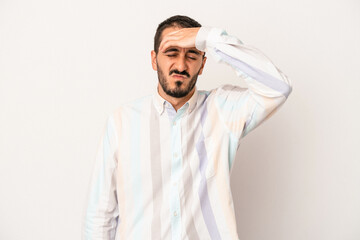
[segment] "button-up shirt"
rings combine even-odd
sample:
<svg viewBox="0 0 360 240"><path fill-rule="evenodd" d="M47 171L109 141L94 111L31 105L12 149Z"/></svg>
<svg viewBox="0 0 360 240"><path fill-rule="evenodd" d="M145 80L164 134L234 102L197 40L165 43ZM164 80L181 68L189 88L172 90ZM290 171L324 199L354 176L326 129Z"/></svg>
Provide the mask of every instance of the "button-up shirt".
<svg viewBox="0 0 360 240"><path fill-rule="evenodd" d="M156 89L153 94L122 105L109 114L97 152L95 164L88 193L88 203L84 212L83 239L95 239L158 240L162 239L183 240L239 240L238 236L232 196L230 186L230 176L236 153L242 139L250 132L275 113L286 100L292 89L290 80L260 51L247 45L219 28L201 27L196 38L196 49L208 52L219 62L223 62L231 66L235 71L247 84L246 88L234 85L224 84L210 91L196 90L193 95L177 112L171 104L161 97Z"/></svg>

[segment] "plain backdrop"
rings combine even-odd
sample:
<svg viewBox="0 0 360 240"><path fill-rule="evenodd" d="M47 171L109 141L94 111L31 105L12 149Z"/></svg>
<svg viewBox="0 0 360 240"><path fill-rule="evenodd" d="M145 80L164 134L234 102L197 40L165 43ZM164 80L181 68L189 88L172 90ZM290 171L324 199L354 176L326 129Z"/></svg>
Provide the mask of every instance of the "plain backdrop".
<svg viewBox="0 0 360 240"><path fill-rule="evenodd" d="M231 179L239 235L241 240L360 240L360 142L359 137L360 105L358 100L360 85L360 2L356 0L287 0L157 1L71 0L0 0L0 240L73 240L80 239L82 217L87 189L97 147L107 116L122 103L152 93L157 83L157 74L151 69L150 58L156 26L162 21L175 14L183 14L194 18L204 25L224 28L231 35L235 35L245 43L256 47L269 57L293 82L293 91L280 110L245 138L238 152ZM244 85L229 66L216 63L210 56L196 86L200 89L211 89L225 83Z"/></svg>

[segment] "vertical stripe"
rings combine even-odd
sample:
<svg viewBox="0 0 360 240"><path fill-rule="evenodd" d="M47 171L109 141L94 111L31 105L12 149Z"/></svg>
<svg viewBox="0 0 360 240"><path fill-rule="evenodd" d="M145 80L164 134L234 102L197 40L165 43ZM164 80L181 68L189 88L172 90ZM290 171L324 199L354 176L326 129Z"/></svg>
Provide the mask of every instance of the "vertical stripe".
<svg viewBox="0 0 360 240"><path fill-rule="evenodd" d="M122 156L118 150L117 155L117 170L116 172L117 176L117 180L116 184L117 188L117 197L119 209L119 216L117 229L116 234L116 239L120 239L124 237L127 233L129 220L126 216L127 201L127 194L125 190L126 179L123 171L127 171L129 169L124 169ZM115 124L117 127L117 135L119 136L118 141L117 149L121 149L121 147L127 143L122 136L123 131L122 127L121 112L117 110L115 117Z"/></svg>
<svg viewBox="0 0 360 240"><path fill-rule="evenodd" d="M234 145L231 141L232 137L235 141L236 139L233 134L227 134L224 136L223 128L217 107L213 109L209 113L207 119L211 119L211 124L212 128L211 137L214 140L209 143L207 141L204 145L208 148L212 148L211 151L207 151L209 160L209 164L213 164L214 171L216 174L215 180L212 181L212 185L209 189L210 196L212 206L214 206L214 213L218 227L221 231L221 238L234 240L238 238L236 231L236 223L235 216L231 207L232 201L229 174L229 168L225 156L232 157L231 146ZM223 146L219 148L214 148L214 146Z"/></svg>
<svg viewBox="0 0 360 240"><path fill-rule="evenodd" d="M200 137L196 145L197 150L200 163L199 162L199 167L201 178L199 187L198 192L200 200L201 208L205 223L207 227L208 231L210 235L213 240L221 240L220 234L218 228L216 224L215 217L211 206L208 192L205 172L208 162L203 132L201 132ZM204 126L204 123L207 116L207 110L206 103L204 103L200 118L202 127Z"/></svg>
<svg viewBox="0 0 360 240"><path fill-rule="evenodd" d="M246 74L250 77L263 84L271 88L285 96L287 98L288 96L291 92L291 88L288 84L281 80L269 74L242 61L224 53L221 51L216 49L215 52L220 55L223 60L233 66L234 66L242 72Z"/></svg>
<svg viewBox="0 0 360 240"><path fill-rule="evenodd" d="M195 225L194 220L191 209L191 205L190 204L192 199L194 199L192 188L194 185L190 166L189 159L186 162L186 160L188 156L186 153L184 161L185 159L185 164L183 184L184 194L184 200L183 198L184 208L187 215L187 219L188 221L185 227L186 229L186 234L189 240L200 240L200 238ZM195 145L194 136L195 138L195 131L189 132L191 121L189 121L190 117L191 116L187 116L187 131L189 135L188 136L186 143L186 152L189 153L194 145Z"/></svg>
<svg viewBox="0 0 360 240"><path fill-rule="evenodd" d="M153 215L151 225L151 239L156 240L161 239L161 208L163 200L163 193L162 172L161 157L160 152L161 154L160 135L160 127L159 116L156 111L155 106L151 103L151 109L149 125L150 133L150 153L152 182L153 208Z"/></svg>
<svg viewBox="0 0 360 240"><path fill-rule="evenodd" d="M86 213L87 215L86 219L90 219L90 217L96 216L99 208L100 208L102 203L100 199L106 186L105 181L106 183L105 174L108 173L104 170L110 167L107 166L107 161L111 161L110 156L111 158L111 150L110 141L115 137L108 134L114 134L114 130L111 124L111 117L108 117L107 122L103 131L100 143L97 150L96 162L93 171L93 179L96 179L94 183L92 183L89 196L90 200L88 204ZM85 226L87 237L91 239L93 238L94 229L90 221L86 221L86 225ZM94 234L100 234L98 232Z"/></svg>
<svg viewBox="0 0 360 240"><path fill-rule="evenodd" d="M172 122L171 129L171 188L170 197L171 221L171 235L173 240L181 240L182 231L181 220L182 216L180 204L180 199L179 192L178 183L181 179L182 167L181 128L181 121L183 114L188 106L187 104L181 107L177 112L172 106L166 109L168 111L170 122ZM175 115L172 119L171 116L174 114Z"/></svg>
<svg viewBox="0 0 360 240"><path fill-rule="evenodd" d="M235 160L237 148L238 146L238 140L232 133L230 136L229 142L228 146L229 145L228 151L229 173L232 168L234 160Z"/></svg>
<svg viewBox="0 0 360 240"><path fill-rule="evenodd" d="M143 202L144 198L143 194L142 177L140 169L141 169L140 160L140 152L138 148L138 145L140 137L140 115L138 111L133 111L131 125L131 165L130 163L131 169L131 181L130 181L133 185L132 189L133 191L133 200L134 202L133 217L132 223L134 223L133 235L135 240L139 240L143 239L142 235L144 227L143 206L144 206ZM137 108L140 108L137 101Z"/></svg>

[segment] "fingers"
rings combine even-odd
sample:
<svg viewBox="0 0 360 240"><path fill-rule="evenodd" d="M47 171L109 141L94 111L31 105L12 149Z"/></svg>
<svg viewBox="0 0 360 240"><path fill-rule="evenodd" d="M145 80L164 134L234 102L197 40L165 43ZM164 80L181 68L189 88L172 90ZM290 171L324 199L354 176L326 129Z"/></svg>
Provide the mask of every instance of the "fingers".
<svg viewBox="0 0 360 240"><path fill-rule="evenodd" d="M193 28L182 28L182 29L171 32L164 36L160 44L159 49L161 52L165 51L168 47L173 46L184 48L188 48L195 47L195 40L198 30L199 29Z"/></svg>
<svg viewBox="0 0 360 240"><path fill-rule="evenodd" d="M166 49L171 46L176 46L181 47L182 43L181 41L183 37L183 36L178 34L179 30L178 31L172 32L165 36L163 38L160 44L159 49L160 51L164 51Z"/></svg>
<svg viewBox="0 0 360 240"><path fill-rule="evenodd" d="M181 40L177 37L172 37L174 38L168 37L162 40L160 45L159 47L159 51L163 52L164 51L168 48L168 47L173 46L181 47L181 43L178 41Z"/></svg>
<svg viewBox="0 0 360 240"><path fill-rule="evenodd" d="M159 49L160 51L164 51L168 48L172 46L177 47L184 48L188 48L195 47L195 41L193 41L190 39L175 37L171 38L170 36L169 38L165 39L164 38L160 44Z"/></svg>

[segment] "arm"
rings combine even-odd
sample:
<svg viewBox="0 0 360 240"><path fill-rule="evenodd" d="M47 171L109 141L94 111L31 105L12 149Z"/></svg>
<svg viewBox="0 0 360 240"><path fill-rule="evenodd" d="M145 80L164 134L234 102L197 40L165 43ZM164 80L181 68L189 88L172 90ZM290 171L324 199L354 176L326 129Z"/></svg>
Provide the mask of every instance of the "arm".
<svg viewBox="0 0 360 240"><path fill-rule="evenodd" d="M108 119L99 144L90 184L88 191L87 205L85 211L82 239L86 240L101 239L101 240L108 239L115 239L115 233L118 217L118 213L116 193L116 166L117 164L115 156L117 141L114 120L111 115Z"/></svg>
<svg viewBox="0 0 360 240"><path fill-rule="evenodd" d="M292 90L292 85L290 80L260 51L243 43L235 37L227 34L224 30L217 28L201 27L197 34L195 45L198 50L210 52L217 62L224 62L230 65L236 72L247 84L249 88L242 88L238 86L224 85L216 89L215 95L217 106L223 120L230 132L238 138L242 138L276 112L285 101Z"/></svg>

